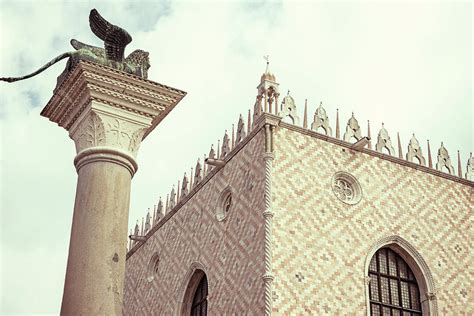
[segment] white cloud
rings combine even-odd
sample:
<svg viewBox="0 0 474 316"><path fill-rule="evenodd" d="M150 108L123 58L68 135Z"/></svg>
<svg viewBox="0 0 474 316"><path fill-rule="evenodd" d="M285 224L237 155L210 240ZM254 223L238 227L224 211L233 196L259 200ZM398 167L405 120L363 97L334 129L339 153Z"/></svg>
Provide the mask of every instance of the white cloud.
<svg viewBox="0 0 474 316"><path fill-rule="evenodd" d="M405 148L411 133L415 132L423 147L427 138L431 139L433 156L442 139L454 159L457 148L461 150L464 168L469 151L473 149L472 64L472 12L470 3L376 3L372 2L266 3L181 2L164 4L123 2L119 3L99 2L96 7L105 17L129 30L134 39L127 51L142 48L151 52L150 79L187 91L188 95L143 143L139 153L139 171L133 179L130 216L130 227L162 196L194 165L238 118L239 113L246 115L247 109L252 108L260 75L265 66L262 56L270 53L271 67L281 85L281 94L290 89L302 114L304 99L308 98L310 115L322 99L334 127L335 109L339 108L343 127L353 110L365 132L366 120L371 119L373 138L383 121L394 140L399 130ZM14 84L0 84L0 116L2 127L1 162L2 172L2 314L59 313L72 213L76 176L73 165L74 147L66 132L38 114L49 98L65 62L32 79ZM88 29L87 15L94 3L64 3L2 2L0 6L1 54L0 75L5 76L22 75L33 70L60 53L70 50L69 39L76 38L84 42L101 45Z"/></svg>

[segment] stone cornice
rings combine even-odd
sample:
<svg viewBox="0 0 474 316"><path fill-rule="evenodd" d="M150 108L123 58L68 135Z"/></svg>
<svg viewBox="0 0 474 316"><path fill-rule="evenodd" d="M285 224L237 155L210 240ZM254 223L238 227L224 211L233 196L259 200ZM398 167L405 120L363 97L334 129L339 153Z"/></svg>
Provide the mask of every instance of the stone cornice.
<svg viewBox="0 0 474 316"><path fill-rule="evenodd" d="M107 67L90 62L80 61L75 68L58 88L41 113L41 115L47 117L54 122L68 130L75 122L90 103L95 101L115 107L139 115L153 119L151 125L146 131L143 137L144 139L156 126L176 105L186 94L186 92L176 89Z"/></svg>

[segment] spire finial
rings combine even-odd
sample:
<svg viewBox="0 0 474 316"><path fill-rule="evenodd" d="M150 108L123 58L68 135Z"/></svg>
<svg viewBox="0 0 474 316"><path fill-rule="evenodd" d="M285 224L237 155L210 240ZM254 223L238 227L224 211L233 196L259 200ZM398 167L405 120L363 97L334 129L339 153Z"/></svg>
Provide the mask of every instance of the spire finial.
<svg viewBox="0 0 474 316"><path fill-rule="evenodd" d="M248 117L247 121L248 119L247 126L247 134L250 134L251 130L251 111L249 108L248 113Z"/></svg>
<svg viewBox="0 0 474 316"><path fill-rule="evenodd" d="M399 154L399 158L402 159L403 159L402 148L400 138L399 132L397 132L398 148Z"/></svg>
<svg viewBox="0 0 474 316"><path fill-rule="evenodd" d="M428 165L431 169L432 167L432 161L431 152L429 140L427 140L428 152Z"/></svg>
<svg viewBox="0 0 474 316"><path fill-rule="evenodd" d="M304 115L303 124L303 128L307 129L307 99L305 99Z"/></svg>
<svg viewBox="0 0 474 316"><path fill-rule="evenodd" d="M369 139L368 148L368 149L372 149L371 138L370 124L370 120L368 120L367 123L368 123L367 128L367 135Z"/></svg>
<svg viewBox="0 0 474 316"><path fill-rule="evenodd" d="M457 159L458 157L458 175L461 179L462 177L462 168L460 155L460 151L458 149L457 153L458 155Z"/></svg>
<svg viewBox="0 0 474 316"><path fill-rule="evenodd" d="M287 96L291 95L290 94L290 90L287 91Z"/></svg>
<svg viewBox="0 0 474 316"><path fill-rule="evenodd" d="M235 127L233 123L232 125L232 132L231 145L232 150L235 146Z"/></svg>
<svg viewBox="0 0 474 316"><path fill-rule="evenodd" d="M340 134L339 117L339 111L340 110L336 109L336 138L339 139L340 139Z"/></svg>
<svg viewBox="0 0 474 316"><path fill-rule="evenodd" d="M269 71L269 55L264 55L263 57L266 61L266 68L265 73L268 73Z"/></svg>

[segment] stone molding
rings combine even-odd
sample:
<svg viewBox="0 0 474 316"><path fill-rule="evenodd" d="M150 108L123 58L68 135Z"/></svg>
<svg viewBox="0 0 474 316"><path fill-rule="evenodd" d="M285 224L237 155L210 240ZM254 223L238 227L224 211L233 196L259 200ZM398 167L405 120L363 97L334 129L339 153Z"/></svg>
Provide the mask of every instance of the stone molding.
<svg viewBox="0 0 474 316"><path fill-rule="evenodd" d="M117 149L106 147L99 146L85 149L76 155L74 162L77 171L86 164L99 161L104 161L117 164L122 166L127 169L130 173L132 177L136 172L138 168L135 158L128 153L124 151Z"/></svg>
<svg viewBox="0 0 474 316"><path fill-rule="evenodd" d="M199 275L199 280L195 280L192 282L197 284L190 284L193 280L197 273L197 271L201 271L207 277L208 285L208 293L212 293L211 289L212 287L212 280L207 273L208 269L202 263L198 262L192 262L187 272L183 278L182 278L180 286L178 288L180 292L177 296L179 299L176 303L175 315L177 316L189 314L190 308L190 303L192 303L193 296L195 288L197 287L198 283L197 283L203 275ZM209 295L207 299L209 305Z"/></svg>
<svg viewBox="0 0 474 316"><path fill-rule="evenodd" d="M272 268L272 241L273 217L274 213L272 211L272 178L274 154L273 151L273 140L274 126L265 123L265 151L263 155L264 165L265 163L264 194L264 204L265 208L263 213L264 221L264 274L262 277L264 284L264 295L265 315L272 315L273 296L272 285L274 278Z"/></svg>
<svg viewBox="0 0 474 316"><path fill-rule="evenodd" d="M363 277L365 285L367 315L370 315L370 307L369 286L370 282L367 282L366 276L368 275L370 261L377 250L384 247L389 247L398 253L407 263L415 275L420 291L420 298L422 305L423 315L436 316L438 315L438 310L436 294L436 287L434 279L426 262L416 248L403 238L397 235L388 235L377 240L369 249L365 260Z"/></svg>
<svg viewBox="0 0 474 316"><path fill-rule="evenodd" d="M96 161L107 161L116 163L128 169L133 176L137 169L137 165L135 161L141 142L184 96L185 92L175 89L116 70L89 62L80 61L72 72L56 90L53 96L40 114L47 117L52 121L65 128L69 133L70 138L75 141L77 156L75 160L76 169L79 170L83 165Z"/></svg>
<svg viewBox="0 0 474 316"><path fill-rule="evenodd" d="M156 126L174 107L186 94L185 92L129 74L90 62L80 61L63 83L58 87L46 106L42 111L41 115L47 117L54 122L68 130L84 112L93 101L127 112L136 116L149 118L152 122L143 135L144 139Z"/></svg>

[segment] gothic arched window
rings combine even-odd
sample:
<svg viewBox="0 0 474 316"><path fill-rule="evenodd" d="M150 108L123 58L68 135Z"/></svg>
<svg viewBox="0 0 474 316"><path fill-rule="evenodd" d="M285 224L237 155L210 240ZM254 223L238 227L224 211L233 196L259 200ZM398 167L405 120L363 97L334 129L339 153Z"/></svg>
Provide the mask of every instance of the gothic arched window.
<svg viewBox="0 0 474 316"><path fill-rule="evenodd" d="M415 277L411 269L401 256L389 248L380 248L374 255L371 260L369 267L370 287L369 285L370 307L371 315L409 316L422 315L419 288Z"/></svg>
<svg viewBox="0 0 474 316"><path fill-rule="evenodd" d="M206 316L207 314L207 305L208 287L206 275L204 274L201 279L199 284L196 289L193 299L191 309L191 316Z"/></svg>

